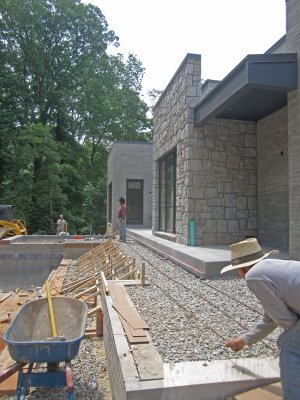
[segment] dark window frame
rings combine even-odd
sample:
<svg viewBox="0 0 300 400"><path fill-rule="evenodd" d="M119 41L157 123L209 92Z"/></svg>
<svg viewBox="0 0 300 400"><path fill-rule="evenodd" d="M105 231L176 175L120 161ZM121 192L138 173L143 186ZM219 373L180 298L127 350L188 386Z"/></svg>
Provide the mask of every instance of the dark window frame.
<svg viewBox="0 0 300 400"><path fill-rule="evenodd" d="M112 202L113 204L112 197L112 183L111 181L109 185L108 186L108 190L107 188L108 192L108 223L112 223Z"/></svg>
<svg viewBox="0 0 300 400"><path fill-rule="evenodd" d="M163 156L159 160L159 231L176 234L176 167L177 161L176 152L176 148L170 151ZM167 177L168 171L168 161L173 157L173 197L172 202L173 202L172 206L168 205L168 181ZM172 224L172 228L168 230L168 214L167 210L173 207ZM162 183L164 179L165 186L164 195L164 199L162 199ZM164 177L162 177L162 164L165 163L164 172ZM162 203L164 208L164 221L162 221Z"/></svg>

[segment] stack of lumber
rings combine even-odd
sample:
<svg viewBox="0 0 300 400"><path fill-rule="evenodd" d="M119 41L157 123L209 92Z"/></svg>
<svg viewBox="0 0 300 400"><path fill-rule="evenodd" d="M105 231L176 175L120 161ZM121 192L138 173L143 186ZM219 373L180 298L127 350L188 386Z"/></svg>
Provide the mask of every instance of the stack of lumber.
<svg viewBox="0 0 300 400"><path fill-rule="evenodd" d="M113 301L113 307L118 313L128 340L130 344L145 343L149 343L149 338L148 331L150 327L140 316L131 301L128 295L126 290L122 284L114 281L108 281L108 289Z"/></svg>

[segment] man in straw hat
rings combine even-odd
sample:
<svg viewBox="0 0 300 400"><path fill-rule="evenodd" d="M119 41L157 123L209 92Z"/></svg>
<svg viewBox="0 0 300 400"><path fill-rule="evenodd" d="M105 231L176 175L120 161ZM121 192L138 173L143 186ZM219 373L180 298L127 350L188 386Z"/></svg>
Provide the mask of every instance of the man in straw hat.
<svg viewBox="0 0 300 400"><path fill-rule="evenodd" d="M252 345L270 334L277 326L281 326L284 331L279 337L277 343L280 350L280 368L283 391L285 400L300 400L300 261L267 259L268 256L279 251L273 250L265 255L256 239L252 238L241 242L231 245L231 264L222 269L221 274L228 271L237 270L240 276L245 278L248 287L255 295L261 303L264 309L263 317L251 330L240 337L229 339L225 345L236 351L240 350L246 345Z"/></svg>

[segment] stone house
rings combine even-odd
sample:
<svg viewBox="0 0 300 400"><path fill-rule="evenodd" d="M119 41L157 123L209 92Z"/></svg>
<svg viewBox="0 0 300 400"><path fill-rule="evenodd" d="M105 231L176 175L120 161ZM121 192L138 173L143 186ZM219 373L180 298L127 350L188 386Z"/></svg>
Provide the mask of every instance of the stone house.
<svg viewBox="0 0 300 400"><path fill-rule="evenodd" d="M115 141L110 152L108 160L107 181L108 185L107 190L107 220L114 230L117 228L117 215L119 207L118 199L123 196L127 202L128 211L127 226L149 228L152 226L152 164L153 156L152 143L139 141Z"/></svg>
<svg viewBox="0 0 300 400"><path fill-rule="evenodd" d="M189 244L190 239L189 228L191 219L196 223L196 245L226 245L250 237L257 237L263 245L288 250L291 258L300 259L300 93L297 79L300 44L300 2L296 0L286 0L287 20L287 33L264 54L248 55L220 82L211 80L201 83L201 56L188 53L154 107L153 166L153 233L182 244Z"/></svg>

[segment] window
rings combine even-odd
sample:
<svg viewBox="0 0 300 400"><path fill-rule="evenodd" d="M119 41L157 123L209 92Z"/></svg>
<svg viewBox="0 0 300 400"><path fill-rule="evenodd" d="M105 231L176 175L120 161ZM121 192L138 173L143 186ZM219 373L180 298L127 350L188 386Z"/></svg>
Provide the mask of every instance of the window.
<svg viewBox="0 0 300 400"><path fill-rule="evenodd" d="M175 228L176 206L175 202L176 196L176 156L174 151L163 158L159 162L159 230L172 233L175 233Z"/></svg>
<svg viewBox="0 0 300 400"><path fill-rule="evenodd" d="M128 179L127 182L126 200L128 209L127 223L130 224L143 225L143 180L136 180Z"/></svg>
<svg viewBox="0 0 300 400"><path fill-rule="evenodd" d="M112 221L112 184L111 182L108 186L108 223L111 223Z"/></svg>

